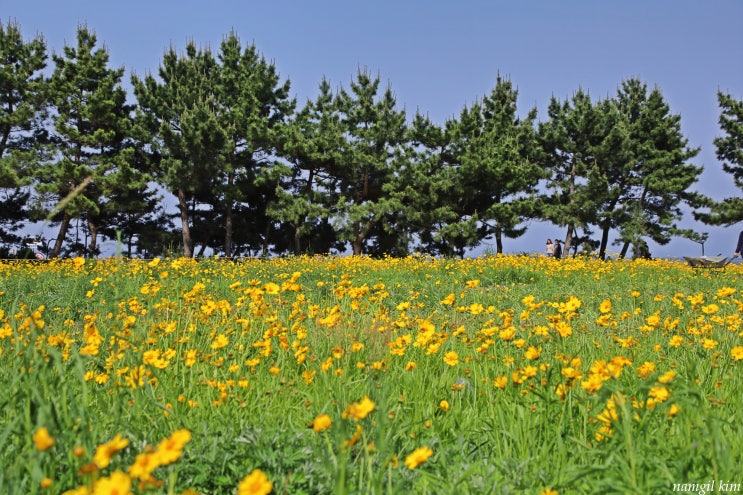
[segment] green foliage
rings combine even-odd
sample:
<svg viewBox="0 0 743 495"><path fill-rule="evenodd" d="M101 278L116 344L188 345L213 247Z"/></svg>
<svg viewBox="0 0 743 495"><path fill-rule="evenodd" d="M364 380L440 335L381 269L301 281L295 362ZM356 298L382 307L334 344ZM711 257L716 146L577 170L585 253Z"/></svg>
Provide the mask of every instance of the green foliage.
<svg viewBox="0 0 743 495"><path fill-rule="evenodd" d="M0 191L2 195L0 202L0 240L16 241L20 240L12 234L28 216L27 208L28 192L19 188L34 182L34 165L42 158L46 139L38 124L44 115L46 82L41 73L46 66L46 45L40 35L30 41L24 41L19 25L12 23L4 24L0 20Z"/></svg>
<svg viewBox="0 0 743 495"><path fill-rule="evenodd" d="M736 479L743 451L738 361L731 359L731 348L738 345L740 294L733 288L739 269L700 275L678 262L569 260L498 256L469 261L419 257L379 261L368 258L294 258L246 262L184 260L24 263L0 264L0 378L6 386L0 400L0 489L5 493L44 493L39 484L48 476L58 492L79 485L79 472L101 444L120 434L130 442L99 475L124 470L174 431L186 427L192 434L181 460L156 472L164 487L135 493L180 493L190 486L205 494L232 492L246 474L257 468L268 474L276 493L538 493L548 486L562 494L670 492L674 483ZM566 377L567 368L582 371L584 383L591 369L616 357L632 361L594 393ZM667 386L671 397L651 408L646 401L668 371L676 373ZM413 470L403 465L406 456L422 445L430 447L434 455ZM39 452L31 438L43 425L55 440L51 448ZM390 344L408 333L412 339L403 356L392 353ZM348 411L366 395L374 408L358 418ZM559 338L550 322L566 320L573 326L573 335ZM426 333L429 321L439 347L412 344ZM610 434L597 438L610 403L614 412ZM313 432L314 419L326 413L332 423L323 431ZM95 354L83 343L98 332L103 337ZM498 333L516 326L516 340L504 340ZM537 360L523 356L530 345L541 350ZM306 348L306 360L299 362L294 340ZM599 325L599 318L607 313L619 325ZM441 361L452 350L459 356L456 364ZM154 352L167 361L163 367L148 358ZM645 376L640 370L648 361L657 367ZM673 336L683 336L682 346L668 345ZM216 344L221 333L230 339L225 347ZM704 348L705 339L716 339L717 348ZM199 350L191 364L185 359L190 350ZM613 303L608 313L600 307L607 298ZM270 340L271 354L259 357ZM572 300L573 316L563 313ZM681 409L670 417L672 404ZM524 379L531 365L535 375ZM441 303L451 295L452 306ZM503 389L494 380L504 377Z"/></svg>
<svg viewBox="0 0 743 495"><path fill-rule="evenodd" d="M682 234L676 224L682 217L682 206L698 207L709 200L691 190L703 169L688 162L700 151L688 147L680 128L680 117L671 113L658 88L648 91L646 85L637 79L624 81L615 98L594 103L588 94L580 90L568 101L561 103L553 97L548 110L550 119L539 126L539 135L546 153L545 163L553 172L546 189L555 192L546 202L544 217L567 227L565 250L569 251L579 229L584 231L583 238L587 238L595 225L601 230L600 257L605 257L610 229L618 230L618 243L622 244L620 256L625 257L631 244L636 256L647 249L647 239L665 245L672 236Z"/></svg>
<svg viewBox="0 0 743 495"><path fill-rule="evenodd" d="M360 69L348 87L333 91L328 80L321 81L317 97L296 112L289 84L252 44L244 48L236 32L226 35L216 53L189 42L182 53L172 46L164 54L156 75L132 76L136 105L128 105L121 81L124 69L109 69L107 50L96 47L96 35L84 25L77 29L77 44L52 57L56 68L49 82L42 77L47 50L41 37L25 44L15 24L0 29L0 187L6 190L0 238L10 242L21 218L45 219L64 198L70 198L50 220L60 228L51 256L76 252L96 254L99 236L113 239L117 231L149 253L177 245L188 258L210 251L228 256L340 252L400 256L416 251L456 257L492 238L497 253L503 252L503 239L522 236L530 219L544 220L565 228L565 252L582 243L594 244L603 259L614 232L623 258L631 246L635 256L646 254L649 241L665 244L674 236L694 237L695 233L677 226L686 207L697 208L696 217L708 223L729 224L740 220L740 202L733 197L717 202L692 190L702 170L691 162L699 150L689 146L680 129L680 116L672 114L660 90L634 78L622 82L615 97L594 101L581 87L566 101L551 98L545 122L536 123L536 108L518 116L517 91L511 81L498 76L491 92L439 126L418 110L410 121L399 107L391 86L380 88L380 78ZM740 102L719 92L723 136L714 140L724 167L740 187ZM153 182L176 198L180 228L173 230L165 202L151 189ZM64 247L69 228L83 222L89 242ZM31 199L19 187L31 185L36 194Z"/></svg>
<svg viewBox="0 0 743 495"><path fill-rule="evenodd" d="M465 192L461 201L460 215L467 217L476 217L478 221L478 234L472 247L491 236L495 237L497 254L503 252L503 236L517 238L525 232L522 221L538 216L536 191L539 180L547 176L537 162L539 150L535 130L536 108L532 109L523 120L517 116L517 101L518 92L509 81L498 76L495 86L490 95L471 107L463 110L458 122L450 126L454 143L454 159L459 165L456 176L460 190Z"/></svg>
<svg viewBox="0 0 743 495"><path fill-rule="evenodd" d="M714 142L718 159L722 161L722 170L731 175L737 188L743 189L743 100L737 100L728 94L719 91L717 95L720 109L719 122L723 135L715 138ZM743 200L738 197L731 197L716 201L709 200L704 204L706 211L697 211L694 215L697 219L713 225L732 225L743 220Z"/></svg>

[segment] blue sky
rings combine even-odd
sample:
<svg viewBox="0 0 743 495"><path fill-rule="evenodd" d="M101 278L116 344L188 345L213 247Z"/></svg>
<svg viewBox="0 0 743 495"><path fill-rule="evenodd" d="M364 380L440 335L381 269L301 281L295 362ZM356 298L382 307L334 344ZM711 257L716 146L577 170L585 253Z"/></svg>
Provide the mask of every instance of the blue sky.
<svg viewBox="0 0 743 495"><path fill-rule="evenodd" d="M43 34L50 51L60 52L65 44L74 45L77 26L85 23L109 50L112 67L126 67L127 75L155 73L166 49L171 46L181 51L189 40L217 51L222 38L234 30L245 45L253 43L276 66L282 78L291 80L292 92L300 105L316 96L318 84L324 76L336 87L347 86L359 69L367 69L388 83L410 116L419 110L440 124L492 89L498 74L511 80L519 91L519 108L523 113L536 106L539 120L544 120L550 97L568 98L580 87L597 99L615 95L620 82L634 76L660 89L674 113L681 115L682 129L691 146L702 148L693 162L706 168L697 190L719 199L739 194L716 158L712 141L719 133L716 93L719 89L743 100L743 28L743 0L614 0L431 1L380 0L363 2L348 0L198 1L132 0L121 2L71 0L13 2L0 0L2 22L18 22L25 38ZM714 228L687 221L682 225L709 233L705 254L731 254L743 223L730 228ZM541 251L545 237L564 237L563 229L534 222L525 236L517 240L505 239L506 252ZM700 245L680 238L663 247L651 245L652 255L667 257L702 254Z"/></svg>

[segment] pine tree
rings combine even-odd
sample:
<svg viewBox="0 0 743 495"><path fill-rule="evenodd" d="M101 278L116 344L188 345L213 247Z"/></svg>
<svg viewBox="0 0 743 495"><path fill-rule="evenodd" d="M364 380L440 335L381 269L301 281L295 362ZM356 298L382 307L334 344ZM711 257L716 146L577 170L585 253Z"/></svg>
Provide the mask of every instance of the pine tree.
<svg viewBox="0 0 743 495"><path fill-rule="evenodd" d="M351 82L350 94L341 88L338 98L338 103L347 140L344 146L341 162L329 172L338 180L340 198L335 205L332 217L339 239L350 241L354 255L361 255L370 248L378 254L389 251L390 247L401 249L394 235L380 243L386 234L395 234L393 225L400 209L391 198L388 191L395 175L393 158L405 138L405 112L396 109L397 103L390 87L379 96L379 77L373 78L366 72L359 71L355 81ZM370 240L378 242L375 248Z"/></svg>
<svg viewBox="0 0 743 495"><path fill-rule="evenodd" d="M536 109L532 109L523 120L517 116L517 100L518 92L509 81L498 76L495 87L487 97L462 111L455 139L458 143L456 153L459 164L458 174L463 190L464 214L477 219L479 234L477 242L494 235L497 253L503 253L503 237L517 238L527 230L522 221L537 215L536 187L544 176L543 169L536 163L539 152L535 129Z"/></svg>
<svg viewBox="0 0 743 495"><path fill-rule="evenodd" d="M328 79L323 79L319 86L319 93L314 101L307 101L304 107L294 116L285 132L282 142L282 153L291 166L286 170L275 200L269 206L269 215L279 221L287 223L291 231L291 250L296 254L307 252L328 252L333 248L342 249L329 222L338 197L339 179L331 173L338 169L342 160L342 151L347 145L339 109Z"/></svg>
<svg viewBox="0 0 743 495"><path fill-rule="evenodd" d="M172 46L164 55L158 73L160 81L150 74L141 79L135 75L131 78L138 104L137 119L139 127L149 133L155 180L176 197L181 225L181 233L183 256L192 257L194 253L194 240L191 233L191 218L196 203L193 199L199 194L203 195L210 193L213 179L221 169L222 151L228 138L218 117L219 104L215 94L215 81L219 73L217 63L208 49L197 49L194 43L189 42L183 55L178 55Z"/></svg>
<svg viewBox="0 0 743 495"><path fill-rule="evenodd" d="M716 148L716 156L722 163L723 171L731 175L735 185L738 189L743 190L743 100L738 100L729 94L718 91L717 96L720 109L719 124L724 135L715 138L713 143ZM730 226L743 220L743 198L735 196L718 201L708 201L705 206L707 211L696 211L694 217L709 224Z"/></svg>
<svg viewBox="0 0 743 495"><path fill-rule="evenodd" d="M77 29L77 46L65 46L62 55L52 55L55 68L50 80L52 102L55 108L53 126L57 157L39 168L36 190L43 200L52 201L51 206L62 204L58 236L50 253L52 257L59 256L73 218L83 220L90 238L88 246L78 241L77 249L93 254L97 252L96 244L101 226L107 224L106 214L116 210L116 206L107 210L105 203L111 200L112 191L128 187L120 178L125 177L132 180L135 174L129 163L134 153L126 141L129 135L131 107L126 104L126 94L121 84L124 68L109 69L109 56L106 48L96 48L97 37L83 25ZM141 180L130 184L134 188L142 187Z"/></svg>
<svg viewBox="0 0 743 495"><path fill-rule="evenodd" d="M409 128L404 151L396 168L395 184L390 193L402 208L402 220L398 227L406 230L409 238L413 239L415 249L426 253L450 256L463 256L466 247L476 235L476 225L471 225L468 231L457 209L457 204L463 196L463 191L456 179L456 168L451 151L451 134L447 128L436 125L428 117L417 112Z"/></svg>
<svg viewBox="0 0 743 495"><path fill-rule="evenodd" d="M563 248L565 255L569 252L579 229L587 233L599 220L598 213L601 205L606 199L603 193L607 186L607 180L600 170L600 147L605 137L603 119L603 115L598 106L592 102L589 94L580 89L572 96L570 101L561 102L553 96L548 107L548 121L540 123L538 134L544 150L543 163L551 174L546 184L547 191L542 209L542 218L567 229Z"/></svg>
<svg viewBox="0 0 743 495"><path fill-rule="evenodd" d="M46 106L45 88L47 83L42 73L47 61L46 45L42 37L38 36L28 42L24 41L19 25L12 23L4 25L0 21L0 190L4 194L0 203L0 240L16 242L20 239L11 233L18 229L27 214L25 208L29 194L25 187L32 181L34 164L39 162L44 155L47 133L43 125Z"/></svg>
<svg viewBox="0 0 743 495"><path fill-rule="evenodd" d="M691 190L701 174L702 168L688 162L699 153L699 148L688 148L688 141L681 132L680 116L670 113L670 108L657 87L648 92L646 85L637 79L629 79L623 83L617 95L616 100L622 123L627 132L626 149L620 153L629 159L624 166L628 177L616 208L623 219L617 226L621 244L620 257L625 257L631 244L636 256L647 255L647 241L652 240L662 245L668 243L673 236L684 234L677 224L682 218L682 206L697 207L704 203L704 198Z"/></svg>
<svg viewBox="0 0 743 495"><path fill-rule="evenodd" d="M274 194L282 169L272 170L280 138L288 116L294 109L295 103L289 96L290 84L288 80L282 83L274 65L267 62L252 44L244 49L236 33L231 33L221 43L215 89L218 106L218 121L226 136L224 149L219 154L223 157L218 162L220 169L213 183L212 192L216 195L218 203L213 206L224 216L224 253L229 256L233 254L233 213L236 206L241 204L254 212L252 218L262 218L265 225L270 222L265 211Z"/></svg>

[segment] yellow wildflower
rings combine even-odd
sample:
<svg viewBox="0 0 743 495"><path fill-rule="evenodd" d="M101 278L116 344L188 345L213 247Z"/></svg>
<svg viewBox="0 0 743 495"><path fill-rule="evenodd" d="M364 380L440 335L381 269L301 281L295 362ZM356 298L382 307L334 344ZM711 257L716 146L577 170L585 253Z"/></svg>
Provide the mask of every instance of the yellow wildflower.
<svg viewBox="0 0 743 495"><path fill-rule="evenodd" d="M425 446L416 449L410 454L405 459L404 463L408 469L412 470L416 468L429 459L433 454L433 450L429 447Z"/></svg>
<svg viewBox="0 0 743 495"><path fill-rule="evenodd" d="M117 452L124 449L129 445L129 440L124 438L119 433L110 441L98 446L94 455L93 461L100 470L106 467L110 464L111 457Z"/></svg>
<svg viewBox="0 0 743 495"><path fill-rule="evenodd" d="M264 472L258 469L255 469L238 484L238 495L268 495L273 489L273 485Z"/></svg>
<svg viewBox="0 0 743 495"><path fill-rule="evenodd" d="M655 363L645 361L637 370L638 374L642 377L645 378L647 377L655 371Z"/></svg>
<svg viewBox="0 0 743 495"><path fill-rule="evenodd" d="M611 311L612 305L611 301L609 299L605 299L600 303L599 308L599 310L602 314L607 313Z"/></svg>
<svg viewBox="0 0 743 495"><path fill-rule="evenodd" d="M445 354L443 360L446 364L450 366L454 366L458 364L459 360L458 354L454 351L450 351Z"/></svg>
<svg viewBox="0 0 743 495"><path fill-rule="evenodd" d="M34 433L33 437L32 437L37 450L44 451L50 448L55 444L55 440L49 433L46 427L41 427Z"/></svg>
<svg viewBox="0 0 743 495"><path fill-rule="evenodd" d="M342 414L343 419L351 418L357 421L363 419L374 410L375 404L368 396L364 396L361 401L349 404L346 409Z"/></svg>
<svg viewBox="0 0 743 495"><path fill-rule="evenodd" d="M115 471L108 477L102 477L96 481L92 495L131 495L131 479L127 474L120 471Z"/></svg>
<svg viewBox="0 0 743 495"><path fill-rule="evenodd" d="M331 418L326 414L322 414L317 416L314 420L312 424L313 431L318 432L316 433L322 432L330 428L332 424Z"/></svg>

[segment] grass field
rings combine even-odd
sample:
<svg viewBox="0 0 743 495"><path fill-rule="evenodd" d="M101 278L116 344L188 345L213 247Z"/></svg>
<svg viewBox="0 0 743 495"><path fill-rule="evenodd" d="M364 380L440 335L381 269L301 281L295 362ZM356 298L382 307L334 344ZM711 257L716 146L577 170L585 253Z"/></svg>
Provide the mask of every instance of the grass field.
<svg viewBox="0 0 743 495"><path fill-rule="evenodd" d="M365 494L450 493L505 494L702 493L740 491L743 480L743 268L731 264L724 271L694 270L677 260L610 261L513 256L455 260L418 256L401 259L309 257L234 262L214 259L74 260L0 263L0 494Z"/></svg>

